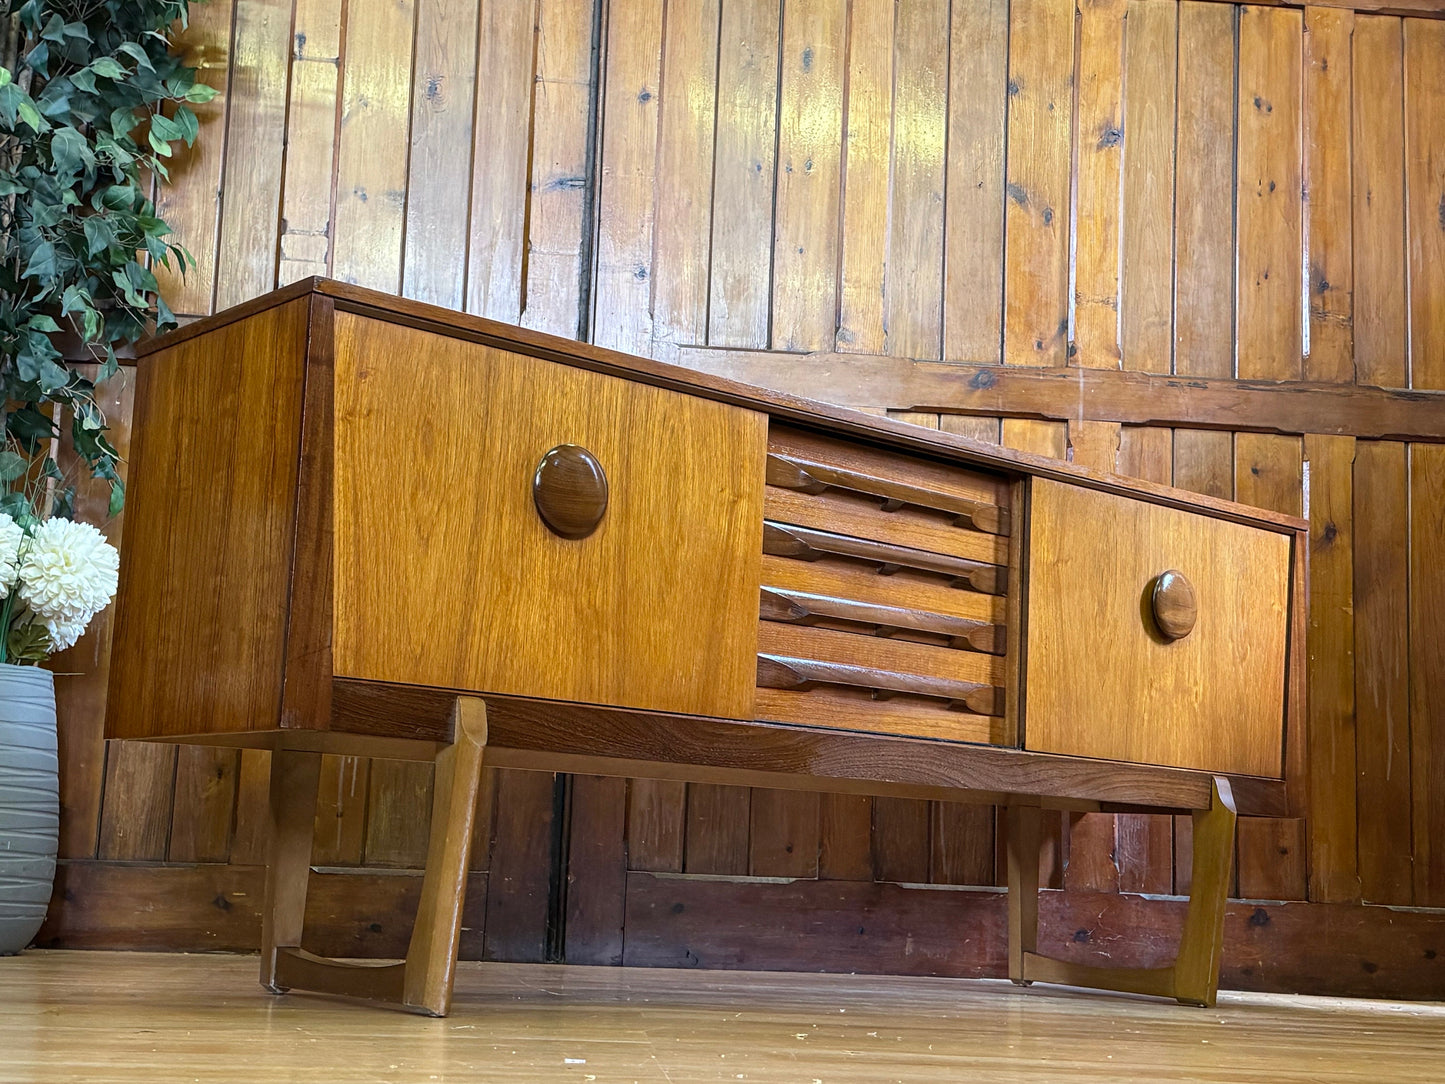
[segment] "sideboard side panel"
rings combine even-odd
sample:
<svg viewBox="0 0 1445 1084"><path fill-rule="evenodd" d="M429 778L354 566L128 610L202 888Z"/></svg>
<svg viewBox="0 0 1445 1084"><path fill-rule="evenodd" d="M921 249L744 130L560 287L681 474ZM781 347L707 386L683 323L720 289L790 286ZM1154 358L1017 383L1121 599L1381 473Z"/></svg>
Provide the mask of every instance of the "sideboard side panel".
<svg viewBox="0 0 1445 1084"><path fill-rule="evenodd" d="M108 698L107 736L118 739L271 729L277 726L284 654L309 306L303 297L156 353L140 363L135 450L127 495L126 532Z"/></svg>
<svg viewBox="0 0 1445 1084"><path fill-rule="evenodd" d="M339 676L692 714L752 718L767 416L756 412L404 326L338 311L335 326L335 672ZM609 502L595 533L578 540L549 532L534 507L532 478L543 453L563 443L582 445L595 455L608 476Z"/></svg>

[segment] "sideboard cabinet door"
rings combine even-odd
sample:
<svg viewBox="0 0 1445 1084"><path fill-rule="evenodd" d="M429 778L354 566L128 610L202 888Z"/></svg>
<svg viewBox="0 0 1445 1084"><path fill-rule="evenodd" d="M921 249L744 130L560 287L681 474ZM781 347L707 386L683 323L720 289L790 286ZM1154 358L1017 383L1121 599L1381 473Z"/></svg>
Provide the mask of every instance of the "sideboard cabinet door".
<svg viewBox="0 0 1445 1084"><path fill-rule="evenodd" d="M335 329L334 666L338 676L674 712L751 718L756 667L760 531L767 419L760 413L409 327L338 312Z"/></svg>
<svg viewBox="0 0 1445 1084"><path fill-rule="evenodd" d="M1030 503L1024 744L1029 750L1267 777L1281 777L1292 536L1050 480L1034 479Z"/></svg>

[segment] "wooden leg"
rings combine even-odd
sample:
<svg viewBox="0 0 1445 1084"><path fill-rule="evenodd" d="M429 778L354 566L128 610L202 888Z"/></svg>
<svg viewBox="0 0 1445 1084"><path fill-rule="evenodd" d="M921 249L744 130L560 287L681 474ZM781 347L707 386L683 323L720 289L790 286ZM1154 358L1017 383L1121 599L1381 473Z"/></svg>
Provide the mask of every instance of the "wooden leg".
<svg viewBox="0 0 1445 1084"><path fill-rule="evenodd" d="M485 702L477 698L459 697L455 704L453 741L437 753L432 820L422 895L405 963L380 965L333 960L313 955L299 947L320 754L288 753L287 757L312 757L308 771L310 802L303 813L303 787L278 778L286 769L273 766L273 864L268 866L266 913L263 924L263 983L277 993L294 988L397 1003L412 1012L444 1017L450 1008L470 852L471 835L487 734Z"/></svg>
<svg viewBox="0 0 1445 1084"><path fill-rule="evenodd" d="M1010 807L1009 835L1010 903L1010 977L1017 982L1039 981L1176 998L1181 1003L1209 1006L1215 1003L1221 961L1224 920L1233 859L1236 812L1229 783L1223 777L1214 777L1209 809L1195 811L1191 894L1175 964L1161 968L1117 968L1065 962L1035 952L1036 911L1030 914L1014 899L1016 886L1024 885L1029 865L1021 851L1016 855L1013 837L1016 807ZM1015 948L1014 934L1016 924L1023 935Z"/></svg>
<svg viewBox="0 0 1445 1084"><path fill-rule="evenodd" d="M405 963L403 1005L415 1011L435 1016L446 1016L452 995L475 812L487 734L485 703L476 698L461 698L457 701L454 741L437 756L432 821L422 895Z"/></svg>
<svg viewBox="0 0 1445 1084"><path fill-rule="evenodd" d="M1224 919L1232 872L1237 815L1229 782L1225 778L1215 777L1211 809L1194 812L1191 894L1175 968L1175 996L1180 1002L1205 1006L1213 1005L1216 998L1221 961Z"/></svg>
<svg viewBox="0 0 1445 1084"><path fill-rule="evenodd" d="M1039 854L1041 838L1041 810L1039 806L1011 804L1007 808L1008 913L1009 917L1008 941L1009 977L1016 984L1027 986L1031 981L1024 976L1024 955L1036 952L1038 915L1039 869Z"/></svg>
<svg viewBox="0 0 1445 1084"><path fill-rule="evenodd" d="M281 993L287 989L277 980L277 952L280 947L298 946L301 939L313 841L313 833L321 754L280 749L272 752L269 797L270 838L262 918L261 983L272 992Z"/></svg>

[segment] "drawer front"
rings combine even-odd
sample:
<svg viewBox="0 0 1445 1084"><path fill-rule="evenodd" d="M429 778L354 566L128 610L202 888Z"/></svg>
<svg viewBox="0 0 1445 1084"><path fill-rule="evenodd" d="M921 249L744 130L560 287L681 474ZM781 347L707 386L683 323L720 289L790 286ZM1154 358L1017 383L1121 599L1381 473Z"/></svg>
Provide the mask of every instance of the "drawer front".
<svg viewBox="0 0 1445 1084"><path fill-rule="evenodd" d="M1269 777L1281 776L1291 549L1290 536L1038 478L1032 483L1029 524L1024 723L1024 747L1038 751ZM1180 573L1189 587L1175 583L1155 609L1154 589L1162 572Z"/></svg>
<svg viewBox="0 0 1445 1084"><path fill-rule="evenodd" d="M997 743L1010 741L1006 671L1011 489L1006 479L871 449L775 425L769 437L764 510L762 585L759 600L757 717L764 719L852 729Z"/></svg>
<svg viewBox="0 0 1445 1084"><path fill-rule="evenodd" d="M343 676L742 719L751 715L755 674L759 528L767 419L760 414L563 365L347 314L336 315L335 591L334 668ZM607 504L594 532L567 538L543 524L533 478L546 452L565 443L589 450L606 474ZM562 522L588 510L541 501Z"/></svg>

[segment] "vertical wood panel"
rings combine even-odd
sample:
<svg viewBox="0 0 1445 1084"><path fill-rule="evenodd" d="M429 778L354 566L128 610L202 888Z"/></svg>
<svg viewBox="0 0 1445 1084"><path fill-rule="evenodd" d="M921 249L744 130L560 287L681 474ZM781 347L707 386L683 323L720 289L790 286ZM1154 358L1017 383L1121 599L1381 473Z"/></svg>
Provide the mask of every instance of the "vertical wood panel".
<svg viewBox="0 0 1445 1084"><path fill-rule="evenodd" d="M645 0L633 3L609 5L605 56L597 250L591 342L645 356L652 350L653 223L658 137L660 80L664 0Z"/></svg>
<svg viewBox="0 0 1445 1084"><path fill-rule="evenodd" d="M580 333L583 277L591 271L584 264L584 234L593 197L589 134L592 123L594 0L538 0L535 71L532 87L532 132L522 324L530 328L574 338Z"/></svg>
<svg viewBox="0 0 1445 1084"><path fill-rule="evenodd" d="M1004 142L1007 102L1008 0L972 0L953 6L951 30L946 214L943 357L998 363L1001 359L1003 287Z"/></svg>
<svg viewBox="0 0 1445 1084"><path fill-rule="evenodd" d="M286 120L286 166L282 194L278 284L284 285L310 275L329 275L335 136L338 114L338 90L341 71L341 39L342 0L296 0L289 96Z"/></svg>
<svg viewBox="0 0 1445 1084"><path fill-rule="evenodd" d="M1240 8L1238 92L1238 256L1237 373L1241 378L1300 379L1302 352L1301 59L1302 17L1298 10L1261 7Z"/></svg>
<svg viewBox="0 0 1445 1084"><path fill-rule="evenodd" d="M195 745L178 746L167 857L171 862L225 862L229 856L240 754L237 750Z"/></svg>
<svg viewBox="0 0 1445 1084"><path fill-rule="evenodd" d="M1414 865L1414 903L1419 906L1445 906L1445 566L1440 559L1440 544L1445 535L1445 446L1415 444L1410 449L1410 566L1409 647L1410 723Z"/></svg>
<svg viewBox="0 0 1445 1084"><path fill-rule="evenodd" d="M373 761L369 775L369 788L364 853L364 861L366 865L417 869L425 865L428 839L428 818L424 811L430 810L434 774L431 764L378 759Z"/></svg>
<svg viewBox="0 0 1445 1084"><path fill-rule="evenodd" d="M1123 156L1125 145L1124 84L1125 14L1132 9L1128 0L1108 0L1080 6L1075 233L1076 241L1074 300L1073 361L1087 367L1118 368L1120 360L1120 301Z"/></svg>
<svg viewBox="0 0 1445 1084"><path fill-rule="evenodd" d="M403 285L405 296L454 309L462 309L465 302L468 223L472 166L474 88L477 82L477 36L478 4L473 0L418 0L415 54L412 79L411 143L407 177Z"/></svg>
<svg viewBox="0 0 1445 1084"><path fill-rule="evenodd" d="M1124 190L1123 365L1127 369L1166 372L1172 370L1173 314L1173 243L1175 127L1178 31L1176 5L1155 0L1131 0L1129 5L1124 158Z"/></svg>
<svg viewBox="0 0 1445 1084"><path fill-rule="evenodd" d="M1445 22L1408 18L1404 22L1404 100L1408 254L1410 373L1413 388L1445 389L1445 62Z"/></svg>
<svg viewBox="0 0 1445 1084"><path fill-rule="evenodd" d="M546 957L548 920L551 899L555 816L555 774L508 769L497 773L495 814L486 907L483 959L541 963Z"/></svg>
<svg viewBox="0 0 1445 1084"><path fill-rule="evenodd" d="M663 52L653 276L654 306L653 322L654 356L672 359L676 346L707 342L707 332L713 160L716 112L718 37L721 0L704 0L700 3L669 3Z"/></svg>
<svg viewBox="0 0 1445 1084"><path fill-rule="evenodd" d="M1405 285L1404 198L1403 42L1401 20L1391 17L1361 15L1356 18L1353 45L1353 249L1355 377L1360 383L1394 387L1407 386L1407 291Z"/></svg>
<svg viewBox="0 0 1445 1084"><path fill-rule="evenodd" d="M887 282L885 353L934 361L942 356L945 154L948 117L948 37L940 31L947 26L950 5L944 0L900 0L894 42L894 77L892 174Z"/></svg>
<svg viewBox="0 0 1445 1084"><path fill-rule="evenodd" d="M1071 0L1014 0L1010 8L1004 360L1008 364L1062 366L1066 359L1072 117L1072 80L1074 45L1074 5Z"/></svg>
<svg viewBox="0 0 1445 1084"><path fill-rule="evenodd" d="M332 271L338 279L396 293L401 283L415 9L413 0L399 0L348 12L344 45L346 64L342 79L341 121L337 151L335 206L332 241Z"/></svg>
<svg viewBox="0 0 1445 1084"><path fill-rule="evenodd" d="M930 842L931 849L929 881L936 884L977 885L993 885L995 862L995 808L991 806L949 802L933 802L931 811Z"/></svg>
<svg viewBox="0 0 1445 1084"><path fill-rule="evenodd" d="M469 245L467 264L467 312L513 323L520 322L524 268L525 225L528 191L537 13L535 0L513 0L507 3L481 3L476 70L485 74L485 92L476 94L470 190Z"/></svg>
<svg viewBox="0 0 1445 1084"><path fill-rule="evenodd" d="M818 876L822 879L866 881L872 879L873 869L871 843L872 813L872 799L866 796L823 793L820 797L820 843Z"/></svg>
<svg viewBox="0 0 1445 1084"><path fill-rule="evenodd" d="M887 0L856 0L850 6L848 31L844 145L844 171L837 350L879 354L884 352L884 291L889 231L888 205L892 147L894 23L895 5Z"/></svg>
<svg viewBox="0 0 1445 1084"><path fill-rule="evenodd" d="M280 205L284 142L276 137L285 127L291 36L292 7L289 0L236 0L232 41L233 57L229 90L226 159L217 260L216 309L223 309L266 292L276 285Z"/></svg>
<svg viewBox="0 0 1445 1084"><path fill-rule="evenodd" d="M1304 438L1304 455L1309 464L1310 575L1307 650L1308 699L1310 872L1311 898L1330 902L1355 901L1360 895L1357 865L1354 651L1353 465L1356 441L1350 437L1309 435Z"/></svg>
<svg viewBox="0 0 1445 1084"><path fill-rule="evenodd" d="M872 833L875 876L877 880L907 883L924 883L928 881L931 850L930 835L930 803L924 800L878 797L873 800L873 824Z"/></svg>
<svg viewBox="0 0 1445 1084"><path fill-rule="evenodd" d="M1234 308L1235 128L1234 105L1236 8L1226 4L1186 0L1178 8L1178 97L1175 242L1175 371L1184 374L1227 378L1234 375Z"/></svg>
<svg viewBox="0 0 1445 1084"><path fill-rule="evenodd" d="M1354 607L1359 868L1362 899L1373 903L1408 905L1413 901L1409 658L1408 587L1410 546L1407 446L1401 443L1361 441L1356 444L1353 487L1354 551Z"/></svg>
<svg viewBox="0 0 1445 1084"><path fill-rule="evenodd" d="M1306 890L1306 843L1302 821L1294 819L1242 818L1239 823L1238 840L1239 895L1246 898L1304 899ZM1266 434L1239 433L1235 437L1235 500L1299 516L1303 509L1301 438Z"/></svg>
<svg viewBox="0 0 1445 1084"><path fill-rule="evenodd" d="M226 156L226 105L229 94L232 3L215 2L197 5L190 13L190 27L175 39L174 48L186 64L197 68L197 79L220 92L209 103L192 106L201 128L193 148L179 148L170 166L170 182L160 188L156 200L157 214L173 229L175 241L185 246L196 259L196 267L182 278L176 265L155 267L154 272L163 295L176 313L200 315L212 312L217 267L216 254L222 172Z"/></svg>
<svg viewBox="0 0 1445 1084"><path fill-rule="evenodd" d="M710 298L709 341L713 345L762 348L768 345L776 137L780 0L732 0L723 4L719 47Z"/></svg>
<svg viewBox="0 0 1445 1084"><path fill-rule="evenodd" d="M131 741L109 741L107 746L104 806L101 817L97 857L110 860L159 862L166 858L171 818L177 747L173 745Z"/></svg>
<svg viewBox="0 0 1445 1084"><path fill-rule="evenodd" d="M685 872L726 875L745 875L748 870L748 840L751 792L749 788L708 784L690 784L688 790L684 868Z"/></svg>
<svg viewBox="0 0 1445 1084"><path fill-rule="evenodd" d="M364 859L366 818L371 762L367 757L323 756L313 836L313 865L360 866Z"/></svg>
<svg viewBox="0 0 1445 1084"><path fill-rule="evenodd" d="M1305 67L1305 177L1308 256L1309 350L1304 362L1304 376L1308 380L1349 383L1354 379L1353 334L1353 272L1351 118L1353 11L1309 6L1304 17Z"/></svg>
<svg viewBox="0 0 1445 1084"><path fill-rule="evenodd" d="M563 956L568 963L616 967L622 963L627 870L626 849L627 779L581 775L572 777L566 864L566 903Z"/></svg>
<svg viewBox="0 0 1445 1084"><path fill-rule="evenodd" d="M754 788L751 796L749 846L749 873L756 876L796 877L813 878L819 874L820 804L817 792L794 792Z"/></svg>
<svg viewBox="0 0 1445 1084"><path fill-rule="evenodd" d="M633 779L629 787L627 836L630 869L651 872L681 872L683 868L687 784L675 781Z"/></svg>
<svg viewBox="0 0 1445 1084"><path fill-rule="evenodd" d="M836 326L840 180L846 21L846 5L840 0L792 0L784 6L780 77L776 195L773 251L772 348L802 351L822 349L834 341Z"/></svg>

